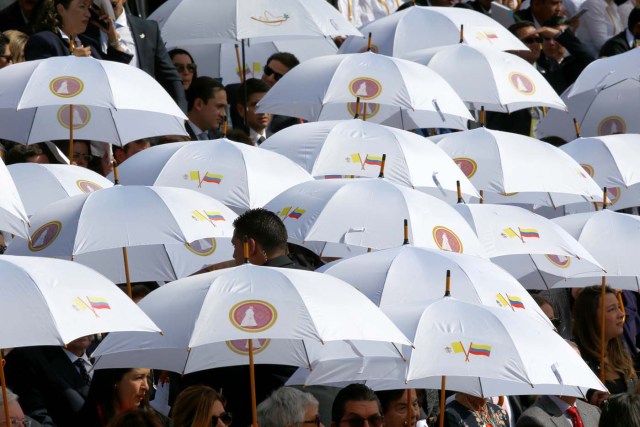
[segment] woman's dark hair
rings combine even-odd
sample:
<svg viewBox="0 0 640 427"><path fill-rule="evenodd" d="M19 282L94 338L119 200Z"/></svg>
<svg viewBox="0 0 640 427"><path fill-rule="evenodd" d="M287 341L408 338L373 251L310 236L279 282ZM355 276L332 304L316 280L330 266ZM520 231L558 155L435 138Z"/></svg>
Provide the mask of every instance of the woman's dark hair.
<svg viewBox="0 0 640 427"><path fill-rule="evenodd" d="M187 51L183 49L179 48L173 48L175 49L171 49L168 53L172 61L176 55L177 55L181 54L186 55L190 58L191 62L191 63L195 64L195 61L192 55ZM198 77L197 72L197 67L193 72L193 79L197 78Z"/></svg>
<svg viewBox="0 0 640 427"><path fill-rule="evenodd" d="M603 402L601 415L599 421L599 427L617 427L640 426L640 395L633 393L622 393L611 397Z"/></svg>
<svg viewBox="0 0 640 427"><path fill-rule="evenodd" d="M219 401L224 405L225 401L221 394L212 388L204 385L189 386L179 394L174 403L172 409L172 417L174 427L209 427L211 424L211 411L215 402Z"/></svg>
<svg viewBox="0 0 640 427"><path fill-rule="evenodd" d="M600 296L601 292L601 286L592 286L581 291L574 304L573 311L573 333L582 357L588 360L600 361L600 321L597 313L601 306ZM609 340L606 346L607 365L628 380L632 378L637 378L632 359L627 351L621 336ZM608 286L605 293L617 296L617 292Z"/></svg>
<svg viewBox="0 0 640 427"><path fill-rule="evenodd" d="M136 409L128 410L121 413L114 417L107 425L107 427L164 427L161 421L153 412Z"/></svg>
<svg viewBox="0 0 640 427"><path fill-rule="evenodd" d="M62 28L62 22L57 12L57 5L60 4L67 10L72 0L39 0L35 5L31 14L30 21L35 32L44 31L51 31L55 32L57 28Z"/></svg>
<svg viewBox="0 0 640 427"><path fill-rule="evenodd" d="M89 392L85 404L85 409L91 412L97 411L98 417L102 419L102 422L107 423L114 418L116 411L115 405L117 402L117 384L121 381L123 376L135 368L119 368L115 369L98 369L94 371ZM139 407L141 409L146 410L150 409L147 394Z"/></svg>

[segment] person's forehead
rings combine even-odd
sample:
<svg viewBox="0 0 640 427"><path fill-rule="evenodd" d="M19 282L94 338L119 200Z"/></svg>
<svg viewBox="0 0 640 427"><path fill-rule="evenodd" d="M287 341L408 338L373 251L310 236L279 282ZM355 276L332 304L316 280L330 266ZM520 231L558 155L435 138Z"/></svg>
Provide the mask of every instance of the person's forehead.
<svg viewBox="0 0 640 427"><path fill-rule="evenodd" d="M351 414L361 416L366 418L372 415L379 414L379 410L377 402L373 401L346 401L345 406L344 415L347 416Z"/></svg>
<svg viewBox="0 0 640 427"><path fill-rule="evenodd" d="M249 103L257 102L263 98L266 94L268 92L258 92L251 94L248 99Z"/></svg>
<svg viewBox="0 0 640 427"><path fill-rule="evenodd" d="M273 60L269 61L267 65L273 70L278 73L280 74L284 74L288 72L289 71L289 67L288 67L278 60L272 59Z"/></svg>
<svg viewBox="0 0 640 427"><path fill-rule="evenodd" d="M528 27L521 28L516 31L516 33L517 37L522 38L536 33L536 29L532 26L528 26Z"/></svg>
<svg viewBox="0 0 640 427"><path fill-rule="evenodd" d="M189 56L185 54L177 54L173 56L172 61L175 63L187 64L191 64L192 62Z"/></svg>

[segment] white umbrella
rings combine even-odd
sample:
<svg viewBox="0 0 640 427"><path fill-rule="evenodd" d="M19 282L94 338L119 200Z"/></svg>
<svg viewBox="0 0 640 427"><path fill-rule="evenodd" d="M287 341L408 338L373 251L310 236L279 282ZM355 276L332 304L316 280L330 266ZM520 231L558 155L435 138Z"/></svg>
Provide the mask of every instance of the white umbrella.
<svg viewBox="0 0 640 427"><path fill-rule="evenodd" d="M306 171L285 157L259 148L223 139L212 141L185 142L160 145L143 151L128 160L119 169L119 181L125 185L155 185L191 189L213 197L240 213L252 208L261 207L274 197L292 186L313 179Z"/></svg>
<svg viewBox="0 0 640 427"><path fill-rule="evenodd" d="M479 128L471 131L450 134L440 139L438 145L453 158L478 190L483 190L485 201L492 203L525 203L555 207L567 204L599 199L601 191L598 186L586 173L579 164L564 152L551 145L529 137L483 128Z"/></svg>
<svg viewBox="0 0 640 427"><path fill-rule="evenodd" d="M352 285L366 296L384 311L407 306L415 307L424 306L443 295L446 275L450 272L455 294L459 300L510 310L527 315L551 328L550 321L523 287L504 270L488 260L478 257L404 245L400 247L383 250L333 262L321 267L318 271L341 279Z"/></svg>
<svg viewBox="0 0 640 427"><path fill-rule="evenodd" d="M408 61L367 52L359 54L337 55L311 59L289 71L258 103L258 111L300 117L310 121L334 120L354 118L357 109L364 120L404 129L435 127L466 129L466 122L473 119L460 98L445 80L435 72L424 66Z"/></svg>
<svg viewBox="0 0 640 427"><path fill-rule="evenodd" d="M2 158L0 158L0 229L28 239L29 233L28 229L29 225L28 216L15 184Z"/></svg>
<svg viewBox="0 0 640 427"><path fill-rule="evenodd" d="M469 225L455 210L444 202L426 194L379 179L338 179L313 181L300 184L284 192L265 205L266 209L276 212L284 221L291 243L312 242L331 242L377 249L396 247L402 244L403 221L408 219L409 227L408 241L417 246L483 256L484 252Z"/></svg>
<svg viewBox="0 0 640 427"><path fill-rule="evenodd" d="M398 12L370 23L360 28L363 34L372 33L373 51L386 55L402 57L412 51L440 46L459 44L461 36L461 26L464 26L463 43L473 46L484 46L499 50L527 50L526 46L505 28L490 17L475 11L461 8L441 7L411 7L406 10ZM356 37L349 37L340 48L340 53L350 53L363 52L367 47L367 41Z"/></svg>
<svg viewBox="0 0 640 427"><path fill-rule="evenodd" d="M4 326L0 332L0 348L8 348L39 345L64 345L79 337L91 334L118 331L133 331L160 332L159 328L122 291L106 278L87 267L63 260L29 257L1 256L0 263L0 311Z"/></svg>
<svg viewBox="0 0 640 427"><path fill-rule="evenodd" d="M6 67L0 71L0 125L0 136L23 143L31 143L59 137L70 138L70 127L78 138L99 140L119 145L144 137L172 134L187 135L184 126L185 115L162 87L148 73L121 63L71 56L62 56L16 64L13 69Z"/></svg>
<svg viewBox="0 0 640 427"><path fill-rule="evenodd" d="M470 109L479 110L483 107L488 111L511 112L537 106L566 110L566 105L540 72L532 65L520 57L488 47L475 47L462 44L423 51L415 51L404 58L426 65L440 74L462 98ZM478 84L479 79L483 84Z"/></svg>
<svg viewBox="0 0 640 427"><path fill-rule="evenodd" d="M337 10L323 0L172 0L165 3L155 11L151 18L159 22L162 32L163 39L175 45L188 45L216 43L232 43L244 40L254 43L277 40L297 38L348 35L362 35Z"/></svg>
<svg viewBox="0 0 640 427"><path fill-rule="evenodd" d="M567 94L571 97L581 93L590 91L594 89L599 91L628 79L638 80L640 68L640 52L632 49L627 52L610 57L598 59L587 66L582 72Z"/></svg>
<svg viewBox="0 0 640 427"><path fill-rule="evenodd" d="M414 188L453 203L457 200L456 182L460 182L462 194L479 197L477 191L446 153L429 141L414 133L359 120L327 121L295 125L281 131L267 139L260 147L284 155L305 169L316 178L354 177L378 177L381 166L374 164L386 154L384 177L392 182Z"/></svg>
<svg viewBox="0 0 640 427"><path fill-rule="evenodd" d="M89 169L73 165L44 164L32 163L18 163L9 166L8 169L24 202L27 214L31 216L38 210L55 201L113 186L109 180Z"/></svg>

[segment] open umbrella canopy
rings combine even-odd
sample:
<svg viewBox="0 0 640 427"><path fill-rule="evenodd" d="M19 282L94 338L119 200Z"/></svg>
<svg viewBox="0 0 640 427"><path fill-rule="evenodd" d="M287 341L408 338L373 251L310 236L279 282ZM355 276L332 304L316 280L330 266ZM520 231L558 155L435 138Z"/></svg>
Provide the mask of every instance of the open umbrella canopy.
<svg viewBox="0 0 640 427"><path fill-rule="evenodd" d="M412 52L404 57L425 65L439 73L456 91L470 109L479 110L483 107L487 111L511 112L531 107L545 107L566 110L566 105L540 72L532 65L518 56L488 47L475 47L462 44Z"/></svg>
<svg viewBox="0 0 640 427"><path fill-rule="evenodd" d="M26 238L29 236L29 219L15 183L2 158L0 158L0 230L4 231Z"/></svg>
<svg viewBox="0 0 640 427"><path fill-rule="evenodd" d="M462 8L442 7L426 7L416 6L384 17L365 25L360 29L363 34L371 33L373 43L372 50L385 55L403 57L408 53L417 50L460 43L461 39L463 43L473 46L483 46L498 50L527 50L526 46L503 26L490 17L476 11ZM340 48L340 53L353 53L366 51L367 41L357 37L349 37ZM461 35L461 26L465 27Z"/></svg>
<svg viewBox="0 0 640 427"><path fill-rule="evenodd" d="M344 121L326 121L296 125L286 128L267 139L260 147L284 155L307 170L314 178L359 177L378 177L381 169L382 154L386 156L384 171L384 178L392 182L414 188L445 200L453 204L457 201L456 181L460 183L461 191L464 195L479 196L474 187L449 156L434 144L414 133L359 120L346 120Z"/></svg>
<svg viewBox="0 0 640 427"><path fill-rule="evenodd" d="M466 129L468 120L474 120L458 95L442 77L428 67L409 61L366 52L359 54L335 55L310 59L289 71L258 103L258 112L266 112L304 118L311 121L350 119L357 115L365 120L403 129L428 128L443 128Z"/></svg>
<svg viewBox="0 0 640 427"><path fill-rule="evenodd" d="M221 43L232 43L247 39L255 43L285 39L347 35L362 35L339 12L324 0L170 0L160 7L149 17L159 22L164 40L175 45L206 44L214 42Z"/></svg>
<svg viewBox="0 0 640 427"><path fill-rule="evenodd" d="M465 220L450 206L443 201L418 191L391 183L382 179L363 178L359 179L337 179L312 181L300 184L282 193L267 204L265 208L274 212L282 218L291 243L314 242L331 242L377 249L383 249L401 246L403 242L403 221L408 220L409 227L408 240L412 245L475 255L484 256L484 252L477 238Z"/></svg>
<svg viewBox="0 0 640 427"><path fill-rule="evenodd" d="M306 171L284 156L255 147L222 138L218 140L164 144L145 150L123 163L119 170L119 181L125 185L148 185L174 187L189 189L211 196L240 213L248 209L261 207L274 197L293 186L313 179Z"/></svg>
<svg viewBox="0 0 640 427"><path fill-rule="evenodd" d="M115 331L133 331L160 332L159 328L116 286L103 276L87 267L69 261L18 256L0 256L0 320L5 327L0 329L0 348L8 348L41 345L64 345L82 336Z"/></svg>
<svg viewBox="0 0 640 427"><path fill-rule="evenodd" d="M587 66L582 72L569 91L567 96L572 97L581 93L593 90L599 91L617 84L628 79L633 79L637 81L640 77L640 51L632 49L619 55L598 59Z"/></svg>
<svg viewBox="0 0 640 427"><path fill-rule="evenodd" d="M140 302L140 307L163 328L163 337L140 333L110 334L94 352L97 368L121 367L137 365L186 373L222 366L243 365L248 363L247 339L255 343L255 362L303 366L309 366L314 356L304 344L308 341L322 342L349 340L379 341L387 343L392 349L394 344L410 345L409 341L378 308L354 288L338 279L318 273L298 270L263 267L246 264L240 267L207 273L176 281L154 291Z"/></svg>

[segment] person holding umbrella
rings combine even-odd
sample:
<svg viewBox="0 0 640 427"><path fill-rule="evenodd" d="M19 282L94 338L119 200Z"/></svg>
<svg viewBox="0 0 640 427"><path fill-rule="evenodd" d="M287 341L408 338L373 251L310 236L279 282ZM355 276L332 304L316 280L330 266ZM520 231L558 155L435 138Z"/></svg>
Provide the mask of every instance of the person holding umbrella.
<svg viewBox="0 0 640 427"><path fill-rule="evenodd" d="M606 344L605 355L605 374L603 382L611 394L615 394L632 391L637 383L637 374L634 368L633 360L626 348L622 337L625 317L617 297L617 292L611 288L607 288L605 298L605 323L604 331ZM599 286L585 288L578 296L573 307L574 327L574 336L583 358L595 373L600 373L600 330L601 290ZM601 405L607 394L602 392L590 392L587 395L590 403L597 406Z"/></svg>
<svg viewBox="0 0 640 427"><path fill-rule="evenodd" d="M83 35L91 19L90 8L92 0L41 0L34 10L33 27L38 32L31 36L25 47L25 57L27 61L48 58L48 57L73 55L82 57L91 56L98 59L105 59L129 64L132 56L125 52L123 47L120 43L118 34L115 29L114 21L106 16L101 18L108 25L105 30L108 36L108 49L106 55L101 55L98 43L94 40Z"/></svg>

